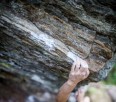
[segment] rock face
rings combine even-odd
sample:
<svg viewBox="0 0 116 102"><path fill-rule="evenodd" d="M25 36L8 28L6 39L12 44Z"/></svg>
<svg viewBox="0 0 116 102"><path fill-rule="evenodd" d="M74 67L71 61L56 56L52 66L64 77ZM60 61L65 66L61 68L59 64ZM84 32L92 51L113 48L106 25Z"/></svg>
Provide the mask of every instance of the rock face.
<svg viewBox="0 0 116 102"><path fill-rule="evenodd" d="M6 75L7 73L14 74L14 73L25 78L35 81L35 83L39 84L50 91L55 92L63 82L67 79L70 68L77 55L81 61L81 59L85 60L88 62L91 74L84 82L85 83L92 81L99 81L105 78L111 69L113 65L116 61L116 29L115 20L116 22L115 0L55 0L32 0L12 1L8 2L8 1L2 0L0 4L0 64L0 68L1 72L4 71L5 75L0 73L0 77L7 79L10 78Z"/></svg>

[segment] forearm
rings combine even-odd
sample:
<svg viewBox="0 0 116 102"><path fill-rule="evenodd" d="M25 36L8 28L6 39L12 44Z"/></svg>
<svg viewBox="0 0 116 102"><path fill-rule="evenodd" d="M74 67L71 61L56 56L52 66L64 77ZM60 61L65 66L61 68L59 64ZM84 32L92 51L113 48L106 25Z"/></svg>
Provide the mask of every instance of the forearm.
<svg viewBox="0 0 116 102"><path fill-rule="evenodd" d="M88 65L83 59L82 61L78 62L80 61L75 61L72 66L71 69L69 76L69 80L66 82L64 83L66 84L63 84L58 93L57 98L57 102L66 102L69 96L72 91L76 86L78 83L79 82L83 80L88 77L89 74ZM82 66L86 66L87 67L82 67Z"/></svg>
<svg viewBox="0 0 116 102"><path fill-rule="evenodd" d="M70 94L75 87L77 83L73 84L75 83L72 83L69 79L68 81L64 83L62 87L60 89L57 96L57 102L66 102L67 101Z"/></svg>

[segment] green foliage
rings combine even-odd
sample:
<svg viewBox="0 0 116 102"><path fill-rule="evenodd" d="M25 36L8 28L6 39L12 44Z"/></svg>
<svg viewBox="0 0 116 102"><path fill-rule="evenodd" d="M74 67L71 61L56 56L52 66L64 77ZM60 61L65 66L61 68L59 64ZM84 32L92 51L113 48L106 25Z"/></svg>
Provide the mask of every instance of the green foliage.
<svg viewBox="0 0 116 102"><path fill-rule="evenodd" d="M112 84L116 85L116 63L113 68L109 74L105 81L106 84Z"/></svg>

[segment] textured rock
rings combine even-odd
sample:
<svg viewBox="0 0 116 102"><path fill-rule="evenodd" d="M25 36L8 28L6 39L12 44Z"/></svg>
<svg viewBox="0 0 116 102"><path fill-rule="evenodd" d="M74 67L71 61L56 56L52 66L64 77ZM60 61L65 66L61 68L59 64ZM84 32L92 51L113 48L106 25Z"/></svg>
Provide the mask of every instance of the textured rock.
<svg viewBox="0 0 116 102"><path fill-rule="evenodd" d="M39 83L48 89L55 92L62 83L67 79L70 68L74 60L78 56L80 60L85 60L88 62L90 71L91 73L87 80L84 81L84 83L91 81L99 81L105 78L111 69L113 65L116 61L116 54L114 54L116 50L116 37L115 20L116 22L115 13L115 1L112 0L112 2L101 0L103 1L95 0L26 0L28 1L23 0L18 2L11 1L7 3L3 0L2 0L0 12L0 69L9 72L16 73L22 76L27 77L31 80L33 80L37 83ZM33 2L36 5L32 5Z"/></svg>

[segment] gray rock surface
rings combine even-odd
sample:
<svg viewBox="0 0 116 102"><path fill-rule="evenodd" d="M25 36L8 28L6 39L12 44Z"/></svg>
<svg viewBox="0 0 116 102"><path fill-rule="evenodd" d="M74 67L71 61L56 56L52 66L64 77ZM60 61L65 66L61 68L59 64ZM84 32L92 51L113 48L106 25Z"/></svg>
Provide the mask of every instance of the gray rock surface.
<svg viewBox="0 0 116 102"><path fill-rule="evenodd" d="M62 84L67 80L71 65L77 56L81 59L88 61L90 71L91 73L87 80L83 81L82 83L86 84L91 81L99 81L104 79L108 74L112 68L113 65L116 61L116 29L115 20L116 22L115 0L110 1L98 0L26 0L13 1L7 2L6 0L2 0L0 4L0 64L0 72L5 71L3 72L7 74L0 74L0 77L5 79L3 80L9 79L7 75L9 72L11 76L14 73L29 80L33 81L37 84L42 85L44 91L47 90L51 91L55 93ZM18 77L17 80L22 80L22 78ZM31 84L28 86L32 87Z"/></svg>

